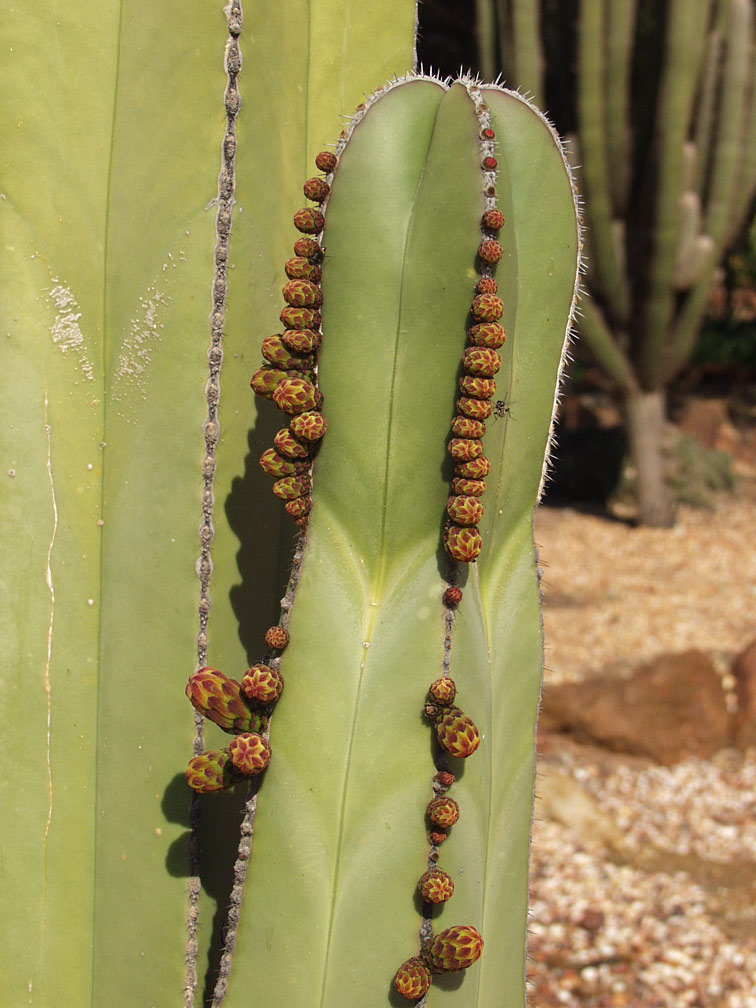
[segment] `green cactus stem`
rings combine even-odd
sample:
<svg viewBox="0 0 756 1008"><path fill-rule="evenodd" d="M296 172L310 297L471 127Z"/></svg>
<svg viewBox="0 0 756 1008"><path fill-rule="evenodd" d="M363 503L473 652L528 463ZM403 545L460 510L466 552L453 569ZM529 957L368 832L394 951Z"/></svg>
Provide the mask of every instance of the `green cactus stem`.
<svg viewBox="0 0 756 1008"><path fill-rule="evenodd" d="M2 398L3 582L0 633L9 662L3 681L6 702L30 715L6 722L2 772L4 925L0 1001L3 1006L199 1005L217 920L230 901L229 837L238 831L240 791L207 796L227 818L205 825L200 860L199 926L193 951L187 951L188 792L182 768L192 754L193 711L181 693L192 668L213 665L238 679L259 657L265 629L276 622L295 529L256 463L283 417L268 403L256 419L247 384L255 367L247 339L279 332L283 261L291 255L290 216L303 202L304 167L367 90L413 63L415 0L383 0L377 7L357 0L289 0L282 4L246 4L241 36L233 3L186 0L172 8L142 0L7 5L0 21L1 223L3 250L1 311L6 381ZM223 284L215 282L217 230L231 227L231 245L224 276L229 299L223 348L209 344L209 321ZM216 180L231 148L224 143L229 113L244 115L237 145L233 210L218 213ZM212 563L197 564L204 493L214 497ZM223 363L217 426L207 426L206 382ZM244 61L235 89L223 62L235 30ZM204 729L208 749L220 750L231 738L210 722ZM208 576L212 597L199 600L197 566ZM215 442L215 460L205 461L206 433ZM199 990L185 966L196 955ZM197 662L197 636L210 653Z"/></svg>
<svg viewBox="0 0 756 1008"><path fill-rule="evenodd" d="M291 639L279 665L287 684L272 721L273 758L260 791L246 888L233 932L234 958L215 997L229 1008L244 1004L252 987L261 1002L280 998L282 976L289 1006L339 1006L347 989L356 1004L384 1005L391 980L409 992L427 989L417 956L439 974L473 967L461 986L430 991L439 1004L523 1004L528 845L534 770L534 737L542 664L541 630L532 531L566 330L572 321L579 241L574 194L558 140L543 118L520 95L467 81L450 86L422 77L394 82L367 100L343 135L323 209L322 334L316 373L328 427L312 465L312 507L296 563L296 592L286 598L286 626ZM453 526L455 543L477 529L469 566L456 568L442 544L451 480L483 482L483 515L475 509L476 526ZM443 843L443 871L455 884L449 911L462 922L433 937L430 917L419 918L412 898L423 871L429 872ZM500 324L507 332L494 378L466 372L462 364L470 325ZM490 405L482 443L455 460L446 449L461 387L462 397ZM480 256L482 215L495 198L507 222L497 220L502 257L495 264ZM516 425L492 416L495 395L524 403ZM438 705L424 725L421 716L429 679ZM476 284L495 265L497 286ZM437 738L439 766L429 757L429 736ZM459 693L440 688L452 670ZM435 793L429 836L423 819ZM484 936L496 954L479 958Z"/></svg>

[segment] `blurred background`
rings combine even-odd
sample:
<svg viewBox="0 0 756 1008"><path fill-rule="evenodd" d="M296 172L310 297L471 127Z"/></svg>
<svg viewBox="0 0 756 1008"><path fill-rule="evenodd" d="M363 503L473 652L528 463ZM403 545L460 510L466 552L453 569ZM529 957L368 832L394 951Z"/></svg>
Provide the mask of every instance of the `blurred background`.
<svg viewBox="0 0 756 1008"><path fill-rule="evenodd" d="M530 95L563 136L582 200L586 263L578 332L562 394L553 474L536 517L536 540L543 577L546 670L539 733L540 760L531 877L530 990L534 1008L632 1006L636 1008L756 1008L756 417L756 4L751 0L425 0L420 6L419 63L447 77L466 70ZM515 402L505 422L517 422Z"/></svg>

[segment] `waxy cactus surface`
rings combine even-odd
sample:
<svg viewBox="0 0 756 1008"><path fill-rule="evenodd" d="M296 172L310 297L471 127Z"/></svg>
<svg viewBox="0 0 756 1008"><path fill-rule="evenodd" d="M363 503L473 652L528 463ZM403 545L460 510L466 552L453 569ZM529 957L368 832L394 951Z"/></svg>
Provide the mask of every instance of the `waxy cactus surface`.
<svg viewBox="0 0 756 1008"><path fill-rule="evenodd" d="M192 668L212 664L237 678L259 657L264 630L278 620L278 603L292 552L293 525L256 462L284 418L266 401L267 417L251 403L249 342L277 332L292 213L302 205L303 168L364 93L412 63L415 0L384 0L378 7L355 0L288 0L283 4L244 4L244 31L239 31L233 3L186 0L172 9L145 1L42 3L7 6L0 21L0 89L3 263L0 278L5 384L1 397L4 591L0 635L10 660L2 683L8 709L30 710L29 718L6 719L2 777L4 875L0 1005L133 1007L202 1004L212 942L228 903L242 789L201 799L224 811L202 832L197 974L187 976L187 889L193 885L185 763L192 755L193 710L182 692ZM200 501L204 471L215 475L209 656L194 665L198 632ZM215 200L220 165L233 146L224 137L225 115L241 111L233 212ZM223 361L220 418L206 427L208 366ZM229 291L224 346L209 346L210 324L224 283ZM232 737L206 722L206 746L219 751ZM239 87L227 90L224 46L236 69L241 45ZM218 448L215 461L205 462L205 434ZM231 230L230 252L215 244Z"/></svg>
<svg viewBox="0 0 756 1008"><path fill-rule="evenodd" d="M365 1008L386 1005L390 981L420 997L429 966L438 974L474 967L458 986L429 990L430 1005L523 1005L528 845L533 789L535 726L542 666L541 632L531 514L540 489L565 336L573 316L579 240L574 194L559 143L544 119L519 95L467 81L449 86L423 77L395 82L367 100L323 167L330 189L319 204L323 217L319 317L305 321L306 306L284 312L286 330L306 329L323 337L289 347L296 353L317 349L315 397L303 380L279 374L273 400L291 413L290 432L301 441L325 434L313 461L311 480L289 475L273 484L277 496L312 501L281 667L287 685L272 719L273 756L258 797L253 849L225 1005L242 1006L252 988L262 1003L278 999L283 975L291 1008L341 1005L345 993ZM442 933L421 943L416 894L419 877L434 870L455 882ZM459 693L451 700L421 719L429 683L452 675ZM523 403L516 426L497 407L511 398ZM314 252L291 227L289 249L310 259ZM479 959L484 936L496 953ZM314 221L311 211L297 216L298 225Z"/></svg>

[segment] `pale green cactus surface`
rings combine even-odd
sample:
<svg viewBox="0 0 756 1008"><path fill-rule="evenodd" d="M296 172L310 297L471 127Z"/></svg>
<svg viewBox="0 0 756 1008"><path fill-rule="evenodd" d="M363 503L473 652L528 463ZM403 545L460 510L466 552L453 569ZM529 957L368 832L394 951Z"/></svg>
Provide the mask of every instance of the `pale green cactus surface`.
<svg viewBox="0 0 756 1008"><path fill-rule="evenodd" d="M286 687L271 724L273 759L259 797L253 849L226 1005L241 1006L253 986L262 1003L281 996L289 1005L387 1004L393 971L417 951L420 919L415 891L429 851L423 811L431 796L433 728L421 715L426 692L442 668L445 630L441 600L448 563L439 543L452 468L446 449L476 272L483 198L478 119L467 87L422 79L389 88L357 123L336 169L323 238L323 339L318 373L329 427L313 469L314 502L282 666ZM483 87L497 141L499 205L508 219L499 236L506 252L496 271L508 332L496 394L512 405L510 415L489 422L483 445L493 467L484 500L483 551L478 562L460 570L464 596L455 619L450 661L459 703L484 736L479 750L466 761L452 760L461 815L441 849L439 866L453 875L455 894L433 920L437 929L462 922L479 928L487 945L468 975L435 981L428 1003L489 1006L523 1004L528 851L534 772L534 734L542 667L541 627L532 528L565 333L573 308L578 239L573 191L557 141L545 122L518 94Z"/></svg>
<svg viewBox="0 0 756 1008"><path fill-rule="evenodd" d="M77 2L9 12L0 25L7 59L0 71L2 135L19 141L4 148L2 334L7 347L2 435L4 499L2 637L5 646L2 876L5 905L0 1000L5 1005L159 1006L198 1003L211 986L218 931L228 897L245 787L201 798L200 990L185 994L189 800L183 769L192 753L193 714L183 690L197 659L198 541L215 217L213 207L223 119L223 18L206 3L190 2L176 15L136 1L98 11ZM484 199L475 88L422 78L390 85L355 125L336 169L324 236L323 337L318 376L329 428L313 467L314 500L281 669L286 685L271 722L272 760L260 786L250 861L225 1006L371 1007L401 1003L390 982L398 966L419 951L418 879L426 870L435 731L422 711L428 687L441 674L445 635L442 595L450 563L440 544L452 467L447 448L474 288ZM483 86L496 143L504 257L495 270L508 331L495 393L512 410L488 424L483 447L493 466L484 498L483 551L457 578L464 594L454 620L450 665L459 704L481 730L481 747L466 761L449 760L461 814L439 852L456 891L433 917L436 932L457 924L475 926L486 942L481 959L464 972L433 979L428 1004L485 1008L523 1005L528 856L542 641L532 529L565 337L573 316L579 237L574 194L559 143L543 118L517 94ZM257 461L287 418L248 390L262 339L278 330L284 262L297 235L291 223L316 151L336 139L338 116L411 60L413 4L384 3L379 21L364 5L309 2L245 7L236 193L221 400L208 662L236 680L265 653L264 630L276 622L295 532ZM230 736L207 724L206 748L225 746Z"/></svg>
<svg viewBox="0 0 756 1008"><path fill-rule="evenodd" d="M54 3L7 4L0 19L0 203L3 369L1 441L3 702L1 879L3 907L0 1002L4 1006L165 1007L184 1003L187 890L188 794L183 772L192 746L192 711L182 692L196 661L200 497L216 198L225 113L223 52L227 34L222 2L191 0L172 6L140 0ZM383 0L378 11L351 0L289 0L279 4L246 2L240 83L243 101L230 280L234 304L229 313L216 489L212 637L212 660L234 678L250 663L243 644L257 647L277 614L277 570L291 560L291 525L255 461L276 430L274 417L255 424L256 406L248 384L262 331L279 310L282 264L290 249L291 208L298 206L307 165L367 91L412 63L415 8L413 0ZM217 903L226 905L226 873L201 901L200 964L204 970ZM221 859L207 840L208 862ZM255 460L244 473L250 441Z"/></svg>

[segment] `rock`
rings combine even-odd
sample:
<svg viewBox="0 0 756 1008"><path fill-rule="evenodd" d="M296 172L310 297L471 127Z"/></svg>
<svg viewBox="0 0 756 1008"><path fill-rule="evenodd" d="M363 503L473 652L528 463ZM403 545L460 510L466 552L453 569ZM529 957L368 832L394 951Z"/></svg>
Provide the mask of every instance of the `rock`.
<svg viewBox="0 0 756 1008"><path fill-rule="evenodd" d="M681 431L694 437L707 448L725 450L721 443L723 439L728 446L733 435L737 440L737 433L730 422L727 404L724 399L690 397L687 401L677 419L677 425Z"/></svg>
<svg viewBox="0 0 756 1008"><path fill-rule="evenodd" d="M599 907L588 907L577 922L580 927L589 932L595 932L601 929L605 922L605 914Z"/></svg>
<svg viewBox="0 0 756 1008"><path fill-rule="evenodd" d="M608 848L623 853L625 846L625 836L613 818L608 815L580 783L567 773L548 763L540 763L536 780L535 817L558 822L579 834L600 842Z"/></svg>
<svg viewBox="0 0 756 1008"><path fill-rule="evenodd" d="M690 757L706 758L730 744L729 719L721 681L711 660L700 651L680 653L660 656L624 677L604 675L582 681L548 688L544 691L539 727L540 733L564 733L579 741L597 743L615 751L648 756L661 764L670 765ZM756 698L756 668L752 688Z"/></svg>
<svg viewBox="0 0 756 1008"><path fill-rule="evenodd" d="M735 744L740 748L744 749L750 746L756 746L756 639L735 659L732 668L732 674L735 680L735 688L737 700L737 710L733 718L733 726L732 731Z"/></svg>

